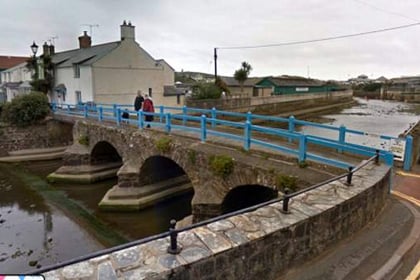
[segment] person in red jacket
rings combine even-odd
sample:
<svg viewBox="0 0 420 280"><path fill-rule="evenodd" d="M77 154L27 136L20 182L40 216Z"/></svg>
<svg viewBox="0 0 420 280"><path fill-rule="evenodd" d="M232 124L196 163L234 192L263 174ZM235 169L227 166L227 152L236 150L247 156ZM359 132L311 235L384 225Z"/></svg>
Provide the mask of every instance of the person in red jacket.
<svg viewBox="0 0 420 280"><path fill-rule="evenodd" d="M143 105L143 111L147 113L154 113L154 107L152 99L150 98L148 94L145 94L145 99ZM149 122L153 121L154 118L153 115L145 115L145 121L147 122ZM146 127L150 128L150 124L146 124L148 125Z"/></svg>

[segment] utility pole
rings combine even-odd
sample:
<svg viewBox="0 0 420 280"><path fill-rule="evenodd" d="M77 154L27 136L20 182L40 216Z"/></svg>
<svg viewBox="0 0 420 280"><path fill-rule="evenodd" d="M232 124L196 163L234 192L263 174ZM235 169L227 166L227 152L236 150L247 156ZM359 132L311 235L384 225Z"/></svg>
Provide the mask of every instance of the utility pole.
<svg viewBox="0 0 420 280"><path fill-rule="evenodd" d="M99 27L99 24L83 24L80 26L89 26L90 30L90 35L92 40L93 34L93 27Z"/></svg>
<svg viewBox="0 0 420 280"><path fill-rule="evenodd" d="M214 66L215 68L214 70L215 84L217 80L217 48L214 48Z"/></svg>

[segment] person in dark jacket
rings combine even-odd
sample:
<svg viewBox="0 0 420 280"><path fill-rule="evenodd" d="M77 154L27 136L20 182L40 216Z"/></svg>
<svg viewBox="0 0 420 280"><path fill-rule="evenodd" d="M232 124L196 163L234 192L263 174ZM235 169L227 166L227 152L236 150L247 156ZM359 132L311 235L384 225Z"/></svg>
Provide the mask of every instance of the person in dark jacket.
<svg viewBox="0 0 420 280"><path fill-rule="evenodd" d="M146 93L145 98L143 105L143 112L148 113L154 113L154 107L152 99ZM153 115L145 115L145 120L146 122L150 122L153 121L154 118ZM150 124L147 124L148 129L150 126Z"/></svg>
<svg viewBox="0 0 420 280"><path fill-rule="evenodd" d="M134 107L135 111L140 111L138 110L142 109L142 105L144 101L144 99L142 95L140 89L137 93L137 95L134 102Z"/></svg>

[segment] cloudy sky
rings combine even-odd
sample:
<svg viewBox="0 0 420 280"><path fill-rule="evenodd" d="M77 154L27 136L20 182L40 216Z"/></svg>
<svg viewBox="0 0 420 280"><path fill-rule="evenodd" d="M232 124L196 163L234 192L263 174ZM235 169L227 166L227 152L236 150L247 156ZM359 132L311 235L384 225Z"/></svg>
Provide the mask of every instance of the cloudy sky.
<svg viewBox="0 0 420 280"><path fill-rule="evenodd" d="M218 47L218 74L231 75L239 68L242 61L246 61L253 66L252 76L280 75L284 74L306 76L324 79L347 79L364 73L371 78L383 75L388 78L406 75L420 75L420 25L398 30L356 37L305 44L265 48L243 49L223 49L224 47L275 44L324 38L377 30L420 22L420 0L414 0L270 0L127 0L36 0L0 0L0 55L29 56L31 52L29 47L34 39L38 46L54 37L57 52L79 47L77 38L86 30L90 33L90 27L85 24L98 25L91 28L93 45L120 40L120 25L125 19L136 26L136 41L156 59L163 58L178 71L197 71L209 73L214 72L213 49Z"/></svg>

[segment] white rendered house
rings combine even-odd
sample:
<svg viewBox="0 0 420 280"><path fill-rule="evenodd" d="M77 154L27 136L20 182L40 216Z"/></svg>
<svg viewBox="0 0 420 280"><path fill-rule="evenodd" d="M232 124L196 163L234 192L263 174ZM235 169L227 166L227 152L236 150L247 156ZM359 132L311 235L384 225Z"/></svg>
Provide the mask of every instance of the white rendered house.
<svg viewBox="0 0 420 280"><path fill-rule="evenodd" d="M121 40L92 46L91 39L85 31L79 39L80 48L52 54L52 61L55 66L54 73L55 80L51 100L60 103L73 104L91 102L98 104L133 104L136 95L139 90L152 96L155 105L178 106L183 105L183 95L165 92L165 88L174 87L174 69L162 59L156 60L135 41L135 26L125 22L120 26Z"/></svg>

